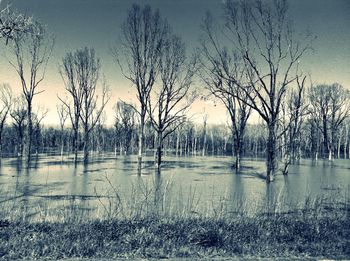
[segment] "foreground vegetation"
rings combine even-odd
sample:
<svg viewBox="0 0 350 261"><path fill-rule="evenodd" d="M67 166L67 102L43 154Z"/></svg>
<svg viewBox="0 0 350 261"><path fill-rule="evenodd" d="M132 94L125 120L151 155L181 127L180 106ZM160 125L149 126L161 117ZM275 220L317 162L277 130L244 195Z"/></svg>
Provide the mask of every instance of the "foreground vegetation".
<svg viewBox="0 0 350 261"><path fill-rule="evenodd" d="M349 206L348 202L333 204L326 204L320 200L308 201L302 208L287 212L276 212L276 208L270 212L261 212L251 215L245 212L233 213L228 212L223 215L176 214L170 215L150 211L147 215L136 215L125 217L110 215L100 219L92 218L87 214L83 215L76 215L72 212L63 219L54 221L47 219L33 221L3 217L0 223L0 259L48 259L71 258L154 258L185 257L189 258L220 257L260 257L311 258L309 257L340 259L350 258L350 231Z"/></svg>
<svg viewBox="0 0 350 261"><path fill-rule="evenodd" d="M350 258L349 246L350 242L350 218L336 218L336 216L323 217L295 215L278 215L273 218L262 216L258 216L250 218L238 216L232 219L217 220L200 218L181 219L157 218L149 218L130 220L119 220L95 221L79 223L26 223L1 221L1 259L39 258L94 257L112 258L117 257L146 257L150 258L185 257L213 257L217 256L226 257L238 256L275 257L309 257Z"/></svg>

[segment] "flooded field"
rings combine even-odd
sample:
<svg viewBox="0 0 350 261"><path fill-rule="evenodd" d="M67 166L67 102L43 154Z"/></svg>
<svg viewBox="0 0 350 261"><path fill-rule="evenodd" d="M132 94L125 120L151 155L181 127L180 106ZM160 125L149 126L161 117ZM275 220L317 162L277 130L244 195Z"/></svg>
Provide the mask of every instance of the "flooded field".
<svg viewBox="0 0 350 261"><path fill-rule="evenodd" d="M300 165L291 165L288 177L278 174L274 183L266 184L264 177L265 164L263 160L244 159L241 173L236 174L232 166L233 157L166 157L160 174L155 170L152 156L145 157L141 176L137 176L137 158L133 156L121 156L105 155L93 160L87 165L80 163L76 165L69 159L62 161L59 156L41 156L32 161L30 168L25 168L20 160L16 158L3 159L0 171L1 199L2 215L20 215L37 218L50 216L63 217L74 210L78 210L94 217L102 217L107 215L136 216L153 213L159 213L177 215L217 215L240 212L254 213L263 209L282 212L302 207L311 200L318 198L345 199L349 197L350 171L350 160L320 161L316 163L304 159Z"/></svg>

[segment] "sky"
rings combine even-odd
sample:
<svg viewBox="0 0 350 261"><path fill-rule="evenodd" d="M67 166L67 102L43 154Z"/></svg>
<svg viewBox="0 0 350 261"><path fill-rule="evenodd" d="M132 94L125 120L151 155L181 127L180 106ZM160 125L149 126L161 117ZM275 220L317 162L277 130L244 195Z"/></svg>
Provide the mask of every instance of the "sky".
<svg viewBox="0 0 350 261"><path fill-rule="evenodd" d="M127 10L131 7L132 3L147 4L159 9L161 13L173 27L174 32L180 35L186 44L188 53L199 45L200 31L200 24L207 10L211 11L215 15L220 15L222 0L141 0L137 1L123 0L1 0L1 8L9 3L12 8L29 15L33 15L48 27L49 31L55 35L55 45L52 56L49 62L45 79L38 88L45 91L34 98L34 105L46 107L50 111L44 121L48 124L54 124L58 122L58 117L56 111L57 95L63 96L64 90L64 84L58 71L60 61L66 53L86 46L95 48L97 55L101 58L102 71L111 87L111 99L106 109L107 113L107 123L111 124L113 120L111 116L113 104L120 99L136 103L136 90L122 75L110 52L111 47L118 46L121 33L120 27L127 14ZM308 30L317 37L313 44L314 51L303 58L301 64L304 72L310 74L314 83L330 83L337 82L350 89L350 0L289 0L289 7L290 15L294 22L294 27L300 32ZM208 114L208 123L226 123L227 119L225 109L215 102L198 100L193 106L192 112L194 121L201 121L204 113ZM0 52L0 83L9 83L16 93L20 91L20 83L17 76L4 57L2 48ZM196 82L197 88L201 87L200 82Z"/></svg>

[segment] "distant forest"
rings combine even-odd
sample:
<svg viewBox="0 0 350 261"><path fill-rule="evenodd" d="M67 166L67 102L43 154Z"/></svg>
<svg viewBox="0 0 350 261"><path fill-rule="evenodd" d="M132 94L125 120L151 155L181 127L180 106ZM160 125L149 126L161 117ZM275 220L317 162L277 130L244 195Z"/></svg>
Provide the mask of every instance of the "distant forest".
<svg viewBox="0 0 350 261"><path fill-rule="evenodd" d="M292 154L293 162L298 161L302 158L309 158L313 159L329 157L329 148L332 148L332 157L350 159L350 117L346 117L336 126L335 131L331 132L331 116L321 117L314 114L323 112L319 105L308 102L309 106L309 114L304 116L300 130L292 143ZM234 134L230 125L208 125L205 115L202 123L195 123L188 120L168 136L166 138L163 145L165 153L179 156L200 155L231 155L235 156ZM138 146L138 129L137 116L132 107L124 102L118 102L115 107L114 114L115 123L113 127L107 127L104 123L106 117L105 113L96 125L89 140L91 151L97 153L112 152L116 155L136 154ZM72 132L71 127L65 126L61 129L57 127L48 127L43 125L38 117L35 117L33 147L34 153L61 153L65 155L74 153ZM22 120L20 110L13 110L4 128L2 135L3 156L23 155L24 134L26 126L25 111L22 111ZM262 124L247 124L243 139L242 157L264 157L266 153L267 128ZM147 150L156 150L156 141L157 135L150 121L147 121L145 131L145 146ZM283 156L284 150L281 138L279 149L280 158ZM83 150L84 142L79 134L79 150ZM325 124L327 131L323 132ZM289 139L284 135L284 139ZM321 118L325 119L324 123Z"/></svg>

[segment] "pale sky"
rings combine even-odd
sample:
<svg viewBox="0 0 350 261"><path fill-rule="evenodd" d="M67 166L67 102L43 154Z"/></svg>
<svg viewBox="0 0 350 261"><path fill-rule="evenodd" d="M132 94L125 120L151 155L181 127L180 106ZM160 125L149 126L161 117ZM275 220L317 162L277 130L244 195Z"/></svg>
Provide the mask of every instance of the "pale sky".
<svg viewBox="0 0 350 261"><path fill-rule="evenodd" d="M110 53L110 47L118 44L118 38L120 34L120 26L133 2L144 4L149 4L154 8L158 8L163 16L167 18L176 33L181 36L186 44L188 53L197 46L200 35L200 23L207 9L216 14L220 14L221 8L221 0L146 0L140 1L116 0L2 0L2 8L8 1L13 8L30 15L33 15L46 25L56 38L55 48L48 66L46 77L39 88L46 91L34 98L35 106L42 105L50 110L44 122L48 124L58 123L58 117L56 111L57 95L62 94L64 90L63 82L58 72L58 65L65 53L87 46L95 48L97 55L101 58L102 70L111 88L112 96L107 109L108 124L113 121L111 109L119 98L136 104L136 92L129 82L122 76L119 68L114 61ZM315 52L302 59L301 64L304 71L311 74L313 82L320 83L330 83L337 82L350 89L350 0L289 0L290 12L295 28L300 31L310 30L317 38L313 46ZM208 113L208 123L226 123L226 113L223 107L212 102L197 101L194 105L192 111L195 120L201 121L203 112ZM21 87L17 76L1 53L0 59L0 83L9 82L17 94Z"/></svg>

